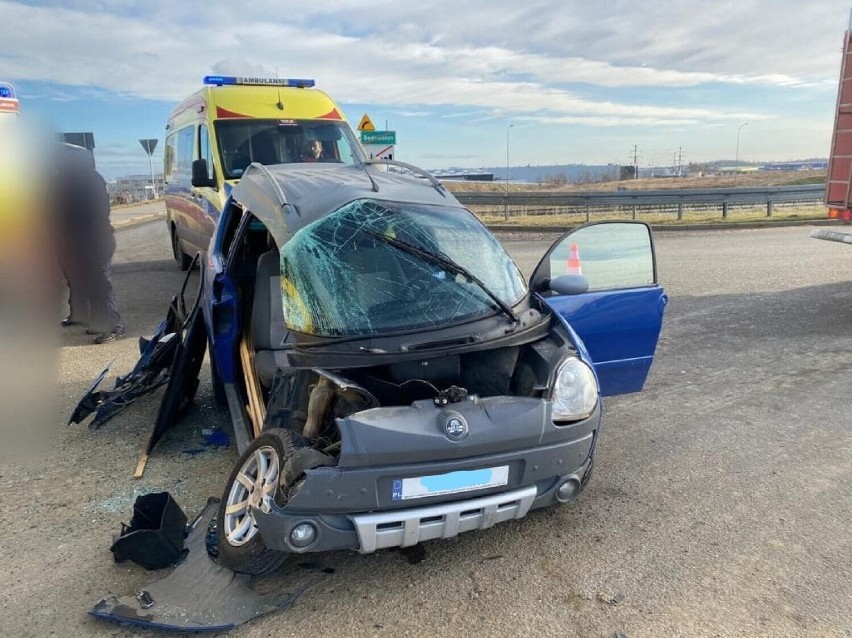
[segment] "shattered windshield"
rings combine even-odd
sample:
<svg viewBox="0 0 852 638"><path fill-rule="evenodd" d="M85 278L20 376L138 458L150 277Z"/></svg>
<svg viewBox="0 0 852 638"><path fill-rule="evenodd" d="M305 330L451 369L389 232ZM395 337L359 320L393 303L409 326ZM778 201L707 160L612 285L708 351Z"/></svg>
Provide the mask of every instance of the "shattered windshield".
<svg viewBox="0 0 852 638"><path fill-rule="evenodd" d="M420 328L438 327L499 312L497 304L481 286L461 273L381 239L387 237L435 254L439 254L465 269L507 305L517 303L527 290L519 271L501 245L468 211L458 208L358 200L302 229L281 250L282 293L285 321L289 329L308 334L331 337L375 334Z"/></svg>
<svg viewBox="0 0 852 638"><path fill-rule="evenodd" d="M310 162L354 163L361 160L356 142L347 123L330 121L283 119L278 120L262 119L229 119L215 121L215 129L226 179L238 179L252 162L267 165Z"/></svg>

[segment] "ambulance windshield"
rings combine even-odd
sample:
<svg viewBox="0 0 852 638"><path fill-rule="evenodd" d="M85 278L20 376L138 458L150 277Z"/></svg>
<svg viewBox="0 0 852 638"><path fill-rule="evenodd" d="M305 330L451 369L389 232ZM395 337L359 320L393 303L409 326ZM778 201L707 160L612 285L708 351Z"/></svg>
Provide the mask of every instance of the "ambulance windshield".
<svg viewBox="0 0 852 638"><path fill-rule="evenodd" d="M254 162L267 165L308 162L329 162L350 164L360 162L363 154L348 125L344 122L288 119L233 119L216 121L215 128L226 179L239 179L247 167Z"/></svg>

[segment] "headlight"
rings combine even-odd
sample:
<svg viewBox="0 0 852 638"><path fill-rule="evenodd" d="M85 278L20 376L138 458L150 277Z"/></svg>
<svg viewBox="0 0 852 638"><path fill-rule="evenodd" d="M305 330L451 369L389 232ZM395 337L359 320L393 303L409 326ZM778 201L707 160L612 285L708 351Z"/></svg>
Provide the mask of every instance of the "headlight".
<svg viewBox="0 0 852 638"><path fill-rule="evenodd" d="M569 357L562 361L559 366L551 394L552 404L552 417L554 421L573 421L582 419L587 417L593 412L598 400L598 389L594 374L590 368L576 357Z"/></svg>

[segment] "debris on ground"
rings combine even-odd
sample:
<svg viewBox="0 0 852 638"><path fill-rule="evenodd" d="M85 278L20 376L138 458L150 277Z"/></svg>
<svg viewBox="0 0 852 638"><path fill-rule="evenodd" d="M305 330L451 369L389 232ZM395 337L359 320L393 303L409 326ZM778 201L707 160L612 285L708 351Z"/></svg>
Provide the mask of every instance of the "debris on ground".
<svg viewBox="0 0 852 638"><path fill-rule="evenodd" d="M139 496L134 504L132 517L129 525L122 524L121 532L114 540L111 548L116 562L130 560L149 570L159 569L175 564L183 559L187 553L184 547L187 519L186 515L168 492L159 492Z"/></svg>
<svg viewBox="0 0 852 638"><path fill-rule="evenodd" d="M597 597L598 601L612 606L616 606L625 600L625 595L618 593L613 595L608 593L598 592Z"/></svg>
<svg viewBox="0 0 852 638"><path fill-rule="evenodd" d="M211 559L205 545L207 531L216 514L219 504L218 499L210 499L206 507L190 525L185 545L188 550L187 558L165 577L146 585L142 590L127 596L109 596L99 601L89 612L92 616L124 624L174 631L225 631L274 610L291 606L314 582L304 585L294 592L283 596L258 594L252 587L253 582L249 576L235 573Z"/></svg>

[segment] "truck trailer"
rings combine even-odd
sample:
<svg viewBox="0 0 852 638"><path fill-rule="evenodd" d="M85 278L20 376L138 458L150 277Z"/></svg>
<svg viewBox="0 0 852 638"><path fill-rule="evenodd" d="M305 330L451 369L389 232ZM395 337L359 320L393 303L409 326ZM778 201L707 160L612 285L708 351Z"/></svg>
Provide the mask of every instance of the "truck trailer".
<svg viewBox="0 0 852 638"><path fill-rule="evenodd" d="M828 217L839 220L846 224L852 224L852 12L848 27L844 34L843 51L836 105L835 119L830 151L826 182L825 203L828 208ZM852 232L829 229L814 229L810 235L815 238L852 244Z"/></svg>

